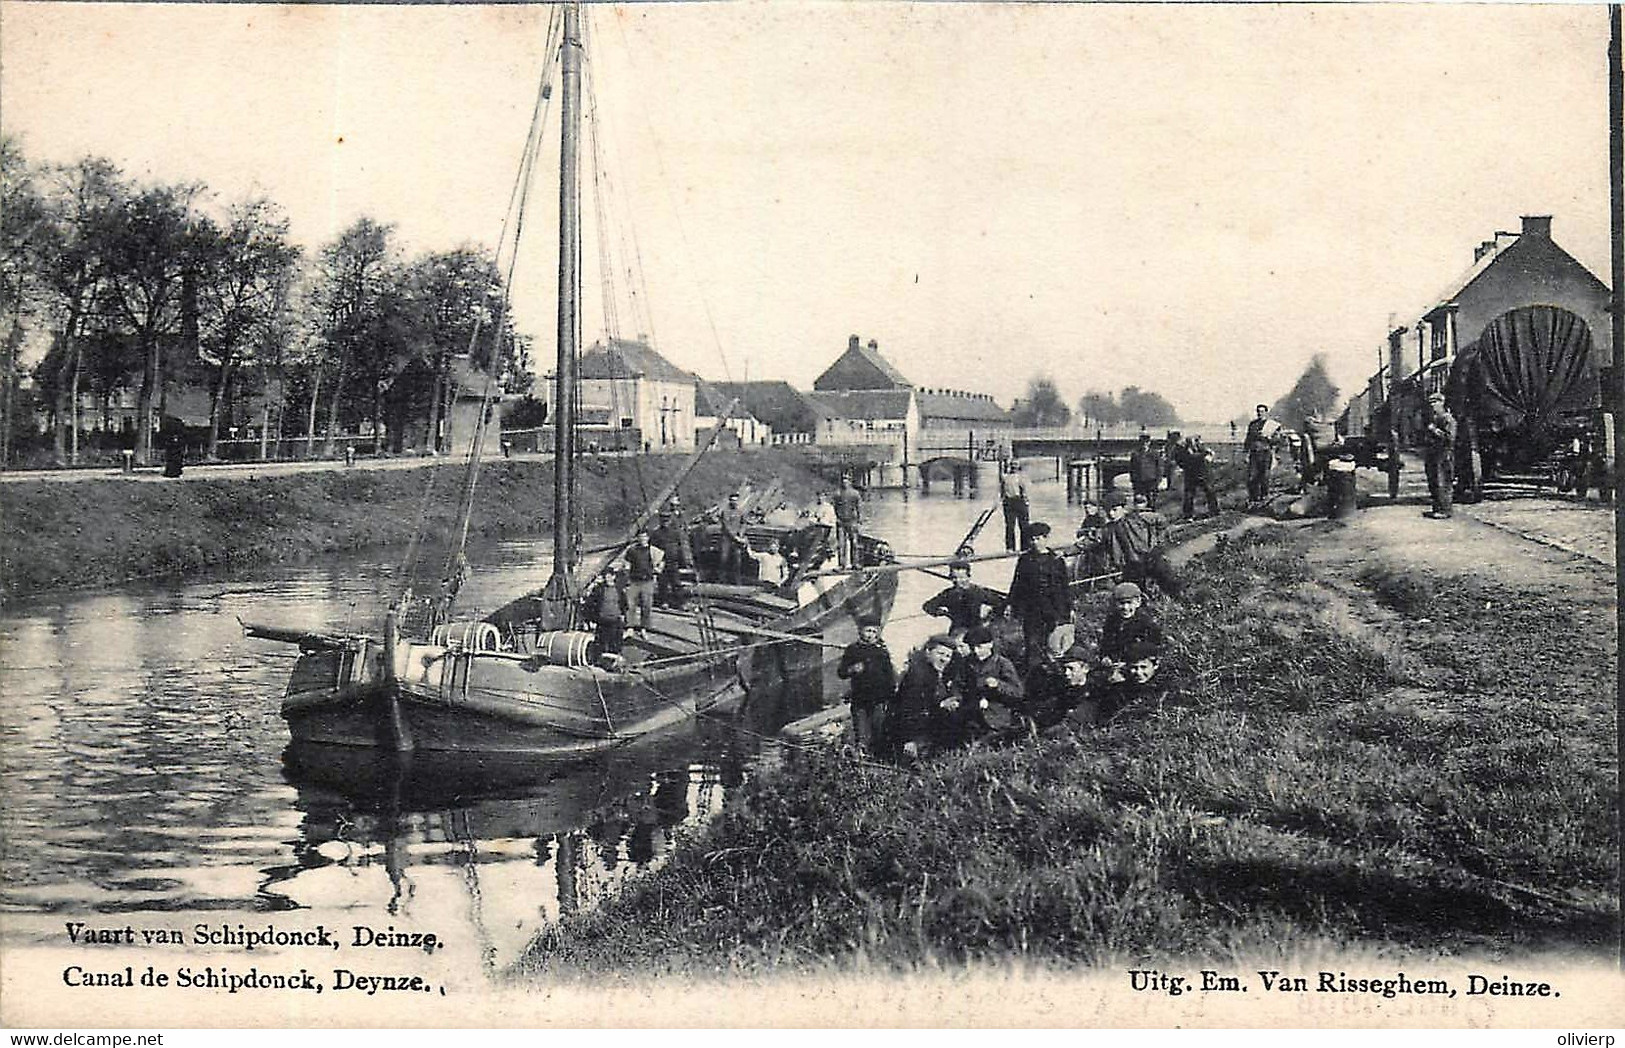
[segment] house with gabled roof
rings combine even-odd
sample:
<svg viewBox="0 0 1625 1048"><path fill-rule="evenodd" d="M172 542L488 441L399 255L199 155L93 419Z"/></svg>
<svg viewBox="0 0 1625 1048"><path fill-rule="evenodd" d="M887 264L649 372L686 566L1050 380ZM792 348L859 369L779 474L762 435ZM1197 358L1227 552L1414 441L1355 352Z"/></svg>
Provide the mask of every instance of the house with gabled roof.
<svg viewBox="0 0 1625 1048"><path fill-rule="evenodd" d="M696 423L697 439L704 440L711 430L720 425L733 435L734 441L741 446L764 446L773 442L773 430L771 425L754 415L739 395L725 392L720 385L702 379L698 384L696 394Z"/></svg>
<svg viewBox="0 0 1625 1048"><path fill-rule="evenodd" d="M884 390L913 389L912 384L880 354L877 340L872 339L865 345L860 342L859 335L850 335L847 349L813 382L813 389L819 392L849 390Z"/></svg>
<svg viewBox="0 0 1625 1048"><path fill-rule="evenodd" d="M650 450L692 451L695 446L697 376L671 363L643 339L612 338L592 344L582 355L579 362L580 415L586 427L602 425L612 430L636 431L644 447ZM547 389L550 418L554 411L556 376L550 374Z"/></svg>
<svg viewBox="0 0 1625 1048"><path fill-rule="evenodd" d="M810 399L810 395L794 388L787 381L764 381L707 383L717 394L726 398L738 398L744 409L770 429L772 443L813 443L827 415L823 408Z"/></svg>
<svg viewBox="0 0 1625 1048"><path fill-rule="evenodd" d="M1605 284L1552 239L1552 218L1548 215L1522 216L1520 232L1500 231L1474 248L1473 263L1430 302L1414 326L1415 354L1410 360L1390 360L1390 368L1396 376L1416 374L1427 392L1443 388L1449 365L1461 351L1476 342L1492 322L1513 309L1534 305L1558 307L1578 316L1589 328L1595 353L1610 346L1609 291Z"/></svg>

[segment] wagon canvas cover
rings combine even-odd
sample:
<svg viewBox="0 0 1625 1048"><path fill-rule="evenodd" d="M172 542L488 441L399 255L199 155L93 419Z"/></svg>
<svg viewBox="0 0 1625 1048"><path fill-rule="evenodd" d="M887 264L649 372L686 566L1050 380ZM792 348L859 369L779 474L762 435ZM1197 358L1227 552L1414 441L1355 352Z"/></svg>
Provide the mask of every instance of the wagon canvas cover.
<svg viewBox="0 0 1625 1048"><path fill-rule="evenodd" d="M1547 445L1565 426L1565 420L1588 412L1599 404L1599 377L1592 353L1592 335L1586 323L1572 312L1552 306L1531 306L1512 310L1488 324L1477 340L1460 353L1453 367L1446 392L1449 407L1458 418L1471 417L1481 431L1499 434L1537 447Z"/></svg>

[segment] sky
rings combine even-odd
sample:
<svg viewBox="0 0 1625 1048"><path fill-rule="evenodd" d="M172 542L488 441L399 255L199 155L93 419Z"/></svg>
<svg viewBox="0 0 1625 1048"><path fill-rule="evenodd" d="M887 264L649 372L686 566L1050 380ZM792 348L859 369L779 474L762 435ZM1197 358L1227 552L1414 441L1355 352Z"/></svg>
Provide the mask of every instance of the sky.
<svg viewBox="0 0 1625 1048"><path fill-rule="evenodd" d="M1389 322L1410 323L1472 262L1472 247L1530 214L1554 215L1553 238L1606 281L1608 277L1606 11L1601 5L1220 5L926 4L740 0L734 3L589 4L586 42L597 138L583 192L587 340L605 328L601 273L613 274L619 335L650 334L666 357L711 379L781 378L805 388L859 333L917 385L989 392L1006 405L1042 373L1068 398L1133 384L1163 393L1188 420L1226 420L1283 394L1318 352L1347 396L1376 368ZM391 224L409 253L498 242L544 59L548 7L16 3L0 1L0 128L38 162L104 155L143 181L203 181L222 203L265 194L286 208L295 240L313 251L362 214ZM514 281L516 319L549 367L556 291L557 127L546 138Z"/></svg>

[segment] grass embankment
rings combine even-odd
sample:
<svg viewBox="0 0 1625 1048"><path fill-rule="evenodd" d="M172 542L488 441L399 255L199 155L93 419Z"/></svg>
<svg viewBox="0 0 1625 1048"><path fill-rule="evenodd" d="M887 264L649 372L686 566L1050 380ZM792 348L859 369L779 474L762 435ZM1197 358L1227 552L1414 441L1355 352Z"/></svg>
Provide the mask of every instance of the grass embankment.
<svg viewBox="0 0 1625 1048"><path fill-rule="evenodd" d="M427 465L411 470L322 470L244 478L193 478L161 483L112 478L71 482L17 482L0 489L0 599L39 592L312 557L337 551L406 543L413 537L432 470L434 488L426 520L428 542L444 543L453 532L464 469L458 464ZM552 527L552 463L501 459L482 467L472 533L492 537L544 532ZM663 455L589 462L579 473L579 497L586 528L627 524L687 460L683 457ZM808 499L819 483L811 457L799 451L769 449L708 455L681 488L689 505L710 503L747 479L762 483L777 477L792 497Z"/></svg>
<svg viewBox="0 0 1625 1048"><path fill-rule="evenodd" d="M1610 667L1559 605L1532 607L1493 584L1453 580L1449 600L1429 581L1384 568L1341 590L1314 581L1302 550L1314 531L1269 528L1223 544L1194 563L1188 604L1162 608L1173 644L1164 669L1179 681L1177 697L1080 737L971 750L910 771L863 764L845 750L794 753L778 772L747 785L708 835L681 848L667 866L597 912L572 918L537 942L520 969L552 977L876 967L900 970L1014 956L1038 963L1104 963L1129 957L1301 956L1343 947L1399 953L1505 952L1559 945L1601 951L1612 947L1618 848ZM1377 601L1409 609L1404 647L1380 624L1394 616ZM1097 596L1087 621L1104 614Z"/></svg>

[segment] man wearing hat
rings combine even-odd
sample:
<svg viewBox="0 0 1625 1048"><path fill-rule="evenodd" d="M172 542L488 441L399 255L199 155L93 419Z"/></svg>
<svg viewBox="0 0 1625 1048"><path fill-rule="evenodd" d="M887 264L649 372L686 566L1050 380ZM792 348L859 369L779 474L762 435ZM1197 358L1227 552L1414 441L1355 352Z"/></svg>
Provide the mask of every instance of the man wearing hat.
<svg viewBox="0 0 1625 1048"><path fill-rule="evenodd" d="M971 582L971 564L964 560L955 560L949 564L950 586L926 601L921 610L928 615L948 618L950 633L961 634L981 624L988 615L997 615L1005 608L1006 597L998 592Z"/></svg>
<svg viewBox="0 0 1625 1048"><path fill-rule="evenodd" d="M958 681L948 670L954 657L955 641L945 634L937 634L928 639L923 646L912 654L897 688L891 714L893 718L886 731L892 755L899 755L920 760L938 750L942 739L958 733L952 730L953 722L970 714Z"/></svg>
<svg viewBox="0 0 1625 1048"><path fill-rule="evenodd" d="M1051 549L1049 524L1035 521L1030 527L1028 547L1017 560L1008 601L1009 611L1022 623L1024 639L1024 661L1029 666L1035 665L1048 652L1051 635L1064 625L1070 626L1072 605L1069 572L1065 561Z"/></svg>
<svg viewBox="0 0 1625 1048"><path fill-rule="evenodd" d="M1094 558L1105 571L1121 573L1125 580L1141 582L1152 578L1171 596L1178 596L1184 586L1157 547L1160 540L1158 522L1148 514L1128 513L1127 501L1120 492L1108 492L1104 500L1109 520L1093 545L1078 547Z"/></svg>
<svg viewBox="0 0 1625 1048"><path fill-rule="evenodd" d="M1089 673L1093 660L1088 649L1080 644L1074 644L1056 659L1035 669L1029 689L1028 715L1035 728L1065 730L1059 727L1064 724L1073 729L1091 726L1098 721L1098 707Z"/></svg>
<svg viewBox="0 0 1625 1048"><path fill-rule="evenodd" d="M1132 489L1136 498L1145 497L1147 507L1154 505L1155 495L1161 480L1163 464L1162 457L1152 448L1150 433L1143 431L1139 434L1136 447L1131 453L1129 459L1129 471Z"/></svg>
<svg viewBox="0 0 1625 1048"><path fill-rule="evenodd" d="M891 655L881 635L881 624L878 617L863 615L857 618L859 638L844 649L837 667L837 677L850 681L851 690L848 698L852 711L854 733L860 747L867 753L878 756L884 754L885 719L896 689L896 674Z"/></svg>
<svg viewBox="0 0 1625 1048"><path fill-rule="evenodd" d="M1115 674L1128 661L1127 652L1135 644L1146 643L1160 648L1164 640L1163 632L1145 604L1144 593L1135 582L1121 582L1111 592L1111 605L1103 625L1099 653L1100 662L1103 668Z"/></svg>
<svg viewBox="0 0 1625 1048"><path fill-rule="evenodd" d="M1009 714L1023 707L1026 694L1024 683L1011 660L998 651L993 632L986 625L978 625L965 632L964 639L970 650L958 667L964 694L983 711L983 717L1006 723L1011 719Z"/></svg>
<svg viewBox="0 0 1625 1048"><path fill-rule="evenodd" d="M658 525L650 534L650 543L664 553L662 569L657 580L656 601L667 607L681 607L683 600L683 577L685 573L692 575L695 563L694 551L688 534L676 512L669 505L660 512Z"/></svg>
<svg viewBox="0 0 1625 1048"><path fill-rule="evenodd" d="M1428 516L1434 519L1446 519L1452 516L1453 498L1456 421L1446 407L1444 393L1436 392L1428 396L1428 410L1425 422L1425 467L1432 508Z"/></svg>

